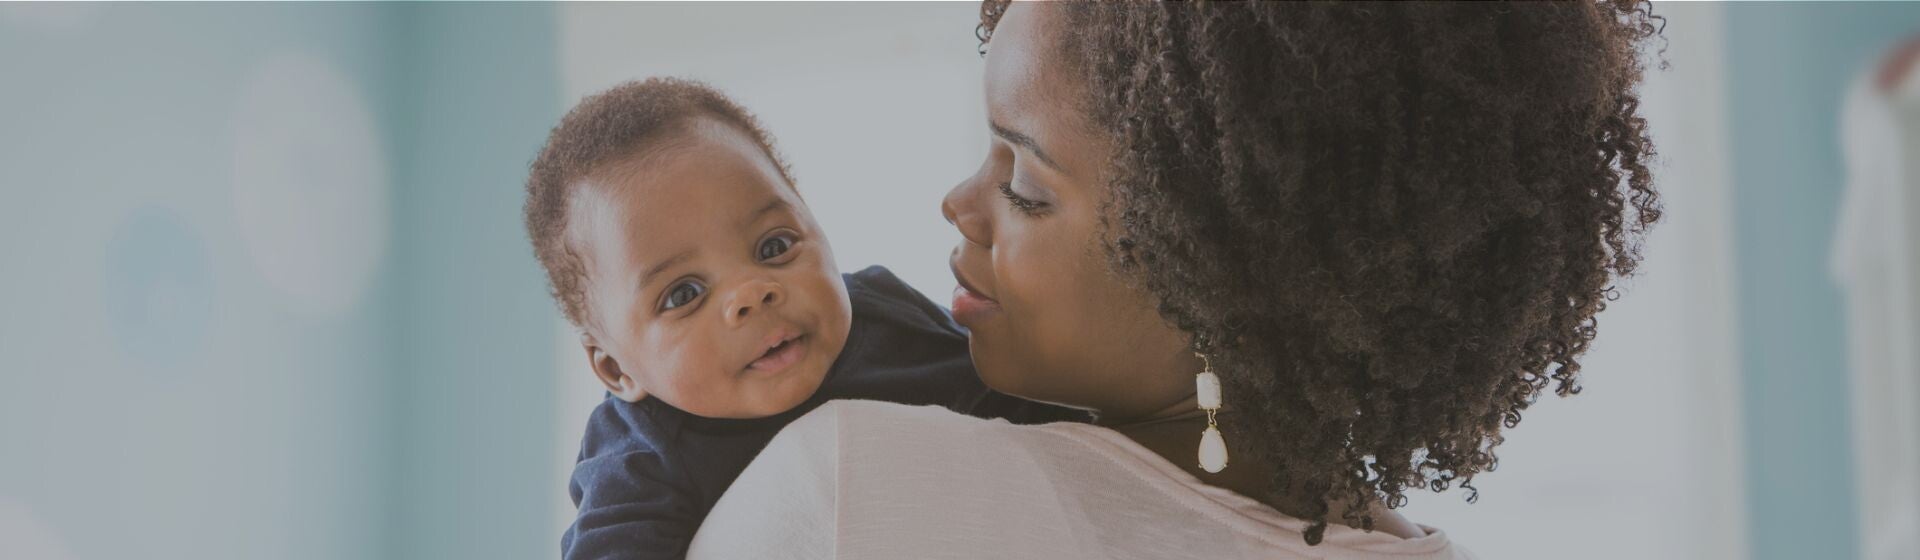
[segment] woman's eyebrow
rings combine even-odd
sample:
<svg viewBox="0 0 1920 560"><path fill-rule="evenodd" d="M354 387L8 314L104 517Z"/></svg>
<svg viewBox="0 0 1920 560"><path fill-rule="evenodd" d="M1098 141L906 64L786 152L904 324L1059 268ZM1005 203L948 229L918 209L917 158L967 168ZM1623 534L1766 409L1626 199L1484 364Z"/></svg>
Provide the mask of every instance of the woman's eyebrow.
<svg viewBox="0 0 1920 560"><path fill-rule="evenodd" d="M995 135L1010 143L1020 146L1028 151L1043 163L1057 171L1064 173L1064 169L1044 152L1033 138L997 123L989 122L990 127Z"/></svg>

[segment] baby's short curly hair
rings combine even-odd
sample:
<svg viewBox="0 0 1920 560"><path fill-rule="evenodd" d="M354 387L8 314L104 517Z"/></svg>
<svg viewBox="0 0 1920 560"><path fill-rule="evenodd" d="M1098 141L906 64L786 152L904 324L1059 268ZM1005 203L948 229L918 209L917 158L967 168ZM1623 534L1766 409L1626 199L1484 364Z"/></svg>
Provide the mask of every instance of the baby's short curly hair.
<svg viewBox="0 0 1920 560"><path fill-rule="evenodd" d="M676 78L657 77L639 81L627 82L582 100L555 126L531 167L524 210L525 223L536 257L548 274L552 295L568 320L578 327L585 326L584 264L566 238L570 200L584 179L662 147L663 141L686 132L695 118L709 118L737 128L749 135L762 149L791 187L792 174L756 118L715 88L701 82Z"/></svg>

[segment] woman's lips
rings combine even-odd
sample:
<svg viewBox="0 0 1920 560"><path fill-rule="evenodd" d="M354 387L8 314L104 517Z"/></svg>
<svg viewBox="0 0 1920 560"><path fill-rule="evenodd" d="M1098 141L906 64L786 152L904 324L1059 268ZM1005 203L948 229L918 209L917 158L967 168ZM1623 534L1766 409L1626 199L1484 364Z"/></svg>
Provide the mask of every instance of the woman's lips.
<svg viewBox="0 0 1920 560"><path fill-rule="evenodd" d="M949 265L958 285L954 291L951 309L955 321L970 328L972 323L1000 310L1000 306L997 301L975 289L961 271L958 261L960 255L957 248L955 254Z"/></svg>
<svg viewBox="0 0 1920 560"><path fill-rule="evenodd" d="M972 290L962 280L953 293L953 298L951 308L955 321L968 326L986 316L999 311L1000 307L998 302Z"/></svg>

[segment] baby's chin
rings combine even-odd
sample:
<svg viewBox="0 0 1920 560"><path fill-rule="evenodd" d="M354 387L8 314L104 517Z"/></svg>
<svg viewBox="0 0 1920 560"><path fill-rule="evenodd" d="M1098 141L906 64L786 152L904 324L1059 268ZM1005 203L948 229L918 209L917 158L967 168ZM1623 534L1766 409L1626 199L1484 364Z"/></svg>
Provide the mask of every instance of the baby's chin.
<svg viewBox="0 0 1920 560"><path fill-rule="evenodd" d="M765 375L758 372L747 372L740 375L725 395L678 407L689 413L707 418L752 419L769 417L789 411L803 404L817 392L822 384L829 364L816 364L812 359L774 375Z"/></svg>
<svg viewBox="0 0 1920 560"><path fill-rule="evenodd" d="M750 380L746 383L761 385L748 390L759 395L748 404L751 417L765 417L784 413L801 405L817 393L824 380L828 364L798 363L793 371L783 372L778 378Z"/></svg>

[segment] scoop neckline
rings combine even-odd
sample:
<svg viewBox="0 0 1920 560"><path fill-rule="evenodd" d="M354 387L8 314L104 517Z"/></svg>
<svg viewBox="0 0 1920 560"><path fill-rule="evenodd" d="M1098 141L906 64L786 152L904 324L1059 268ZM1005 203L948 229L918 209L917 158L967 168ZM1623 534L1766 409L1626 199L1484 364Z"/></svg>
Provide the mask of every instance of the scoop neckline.
<svg viewBox="0 0 1920 560"><path fill-rule="evenodd" d="M1096 440L1110 448L1106 454L1126 459L1122 464L1140 478L1168 493L1193 498L1180 501L1200 514L1239 532L1280 548L1317 556L1325 554L1331 546L1350 551L1394 555L1430 555L1447 549L1452 543L1443 530L1415 522L1425 535L1412 538L1403 538L1382 532L1371 532L1344 525L1328 524L1322 544L1310 547L1298 537L1309 527L1306 521L1283 513L1262 502L1236 492L1207 484L1153 451L1112 429L1092 424L1061 422L1036 427L1058 427L1087 436L1079 441Z"/></svg>

